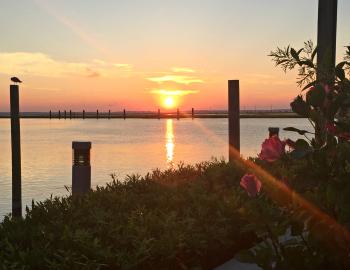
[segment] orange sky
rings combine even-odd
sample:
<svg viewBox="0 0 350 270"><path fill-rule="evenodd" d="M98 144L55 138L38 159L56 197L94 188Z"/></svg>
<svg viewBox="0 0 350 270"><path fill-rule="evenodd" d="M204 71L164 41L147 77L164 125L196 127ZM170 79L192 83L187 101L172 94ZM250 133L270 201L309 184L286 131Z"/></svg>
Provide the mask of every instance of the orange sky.
<svg viewBox="0 0 350 270"><path fill-rule="evenodd" d="M193 107L197 109L225 109L227 105L227 80L239 78L241 87L241 108L287 108L293 97L300 92L295 83L295 73L285 74L274 66L267 54L278 46L283 46L291 43L299 47L308 39L316 40L317 10L317 1L264 1L264 7L259 0L248 1L202 0L199 8L197 0L177 1L165 1L155 0L135 2L122 0L114 1L60 1L34 0L21 3L7 2L0 11L0 29L4 37L0 45L0 111L8 111L9 96L9 77L16 75L25 82L21 85L21 111L74 110L138 110L156 110L164 107L164 99L174 97L174 107L186 110ZM350 34L345 28L347 18L342 10L349 4L341 0L339 4L338 39L338 56L344 52L343 47L350 38ZM14 15L12 10L19 10ZM304 4L300 11L300 3Z"/></svg>

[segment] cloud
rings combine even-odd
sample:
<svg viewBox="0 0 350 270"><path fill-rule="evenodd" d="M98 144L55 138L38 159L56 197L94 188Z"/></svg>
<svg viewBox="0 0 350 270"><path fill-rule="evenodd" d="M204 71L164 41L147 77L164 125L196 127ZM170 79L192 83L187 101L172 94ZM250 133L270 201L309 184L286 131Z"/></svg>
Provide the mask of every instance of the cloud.
<svg viewBox="0 0 350 270"><path fill-rule="evenodd" d="M163 95L168 96L184 96L186 95L199 93L199 91L197 90L173 90L157 89L153 89L155 90L151 90L150 93L155 94Z"/></svg>
<svg viewBox="0 0 350 270"><path fill-rule="evenodd" d="M180 73L193 73L196 71L194 70L189 68L179 67L173 67L172 70L173 72Z"/></svg>
<svg viewBox="0 0 350 270"><path fill-rule="evenodd" d="M161 84L165 82L175 82L175 83L188 85L194 83L203 83L204 81L194 76L178 75L163 75L165 76L158 77L154 77L146 78L150 81L155 82Z"/></svg>
<svg viewBox="0 0 350 270"><path fill-rule="evenodd" d="M19 52L12 53L0 53L0 72L5 74L21 76L22 75L53 77L80 76L89 78L104 77L110 77L120 75L124 72L128 72L132 70L132 66L128 64L121 64L109 63L98 59L88 62L70 62L57 60L43 53Z"/></svg>
<svg viewBox="0 0 350 270"><path fill-rule="evenodd" d="M126 70L130 70L134 67L133 66L129 64L124 64L118 63L113 65L118 68L128 69Z"/></svg>

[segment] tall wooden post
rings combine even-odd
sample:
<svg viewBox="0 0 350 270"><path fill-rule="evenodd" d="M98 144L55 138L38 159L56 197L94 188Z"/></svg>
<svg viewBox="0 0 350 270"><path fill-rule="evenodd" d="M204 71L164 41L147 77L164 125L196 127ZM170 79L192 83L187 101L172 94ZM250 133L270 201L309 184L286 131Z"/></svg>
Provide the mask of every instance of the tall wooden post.
<svg viewBox="0 0 350 270"><path fill-rule="evenodd" d="M52 116L52 113L50 109L49 113L49 117L51 120Z"/></svg>
<svg viewBox="0 0 350 270"><path fill-rule="evenodd" d="M108 119L112 118L111 117L111 111L109 109L108 115Z"/></svg>
<svg viewBox="0 0 350 270"><path fill-rule="evenodd" d="M160 109L158 109L158 119L160 119L161 118Z"/></svg>
<svg viewBox="0 0 350 270"><path fill-rule="evenodd" d="M66 119L66 109L64 112L64 119Z"/></svg>
<svg viewBox="0 0 350 270"><path fill-rule="evenodd" d="M327 84L332 85L334 84L335 76L334 72L336 55L336 42L337 20L337 8L338 0L319 0L318 13L318 31L317 44L318 48L317 55L317 64L318 68L317 73L317 81ZM321 147L326 141L327 134L325 127L326 123L326 119L321 119L315 122L315 138L317 145Z"/></svg>
<svg viewBox="0 0 350 270"><path fill-rule="evenodd" d="M194 116L194 108L192 108L192 113L191 111L192 117L193 120Z"/></svg>
<svg viewBox="0 0 350 270"><path fill-rule="evenodd" d="M317 55L317 59L318 71L317 76L319 81L329 84L334 84L334 71L336 55L336 42L337 20L337 4L338 0L319 0L318 13L318 31L317 44L318 48Z"/></svg>
<svg viewBox="0 0 350 270"><path fill-rule="evenodd" d="M61 113L59 109L58 116L60 120L61 118Z"/></svg>
<svg viewBox="0 0 350 270"><path fill-rule="evenodd" d="M97 110L96 113L96 117L98 120L99 116L99 110Z"/></svg>
<svg viewBox="0 0 350 270"><path fill-rule="evenodd" d="M179 109L177 109L177 110L177 119L178 121L180 116Z"/></svg>
<svg viewBox="0 0 350 270"><path fill-rule="evenodd" d="M70 109L69 114L69 118L72 119L72 111Z"/></svg>
<svg viewBox="0 0 350 270"><path fill-rule="evenodd" d="M21 217L22 215L21 185L21 156L20 133L20 128L19 105L19 89L18 85L10 85L10 99L11 121L11 137L12 159L12 217Z"/></svg>
<svg viewBox="0 0 350 270"><path fill-rule="evenodd" d="M123 117L125 120L126 116L126 110L124 108L123 113Z"/></svg>
<svg viewBox="0 0 350 270"><path fill-rule="evenodd" d="M85 119L85 110L83 110L82 118Z"/></svg>
<svg viewBox="0 0 350 270"><path fill-rule="evenodd" d="M240 114L239 91L239 80L228 80L228 109L229 143L229 161L232 162L236 158L240 151Z"/></svg>

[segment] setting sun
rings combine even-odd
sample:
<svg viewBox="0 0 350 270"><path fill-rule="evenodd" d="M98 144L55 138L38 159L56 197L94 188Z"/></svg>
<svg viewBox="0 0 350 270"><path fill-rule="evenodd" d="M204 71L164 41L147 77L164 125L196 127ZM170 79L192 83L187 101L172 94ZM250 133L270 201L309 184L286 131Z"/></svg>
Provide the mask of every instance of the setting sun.
<svg viewBox="0 0 350 270"><path fill-rule="evenodd" d="M163 102L165 107L168 108L173 108L175 104L175 102L174 97L167 97L163 100L165 101Z"/></svg>

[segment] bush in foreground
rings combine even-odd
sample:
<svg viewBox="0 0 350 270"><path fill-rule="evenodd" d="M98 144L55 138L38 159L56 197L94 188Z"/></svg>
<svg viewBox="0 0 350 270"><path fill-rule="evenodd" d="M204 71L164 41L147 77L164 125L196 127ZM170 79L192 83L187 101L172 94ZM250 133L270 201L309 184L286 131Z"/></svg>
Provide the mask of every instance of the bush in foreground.
<svg viewBox="0 0 350 270"><path fill-rule="evenodd" d="M75 197L53 198L32 205L32 209L28 210L24 219L18 220L7 217L0 226L0 269L187 269L192 268L209 269L233 257L237 250L252 243L255 235L249 233L241 234L240 229L245 223L239 212L246 196L239 186L239 180L243 173L241 169L218 161L212 163L204 163L193 166L179 166L177 170L156 171L143 177L130 176L123 182L116 180L104 187L99 187L85 196Z"/></svg>

